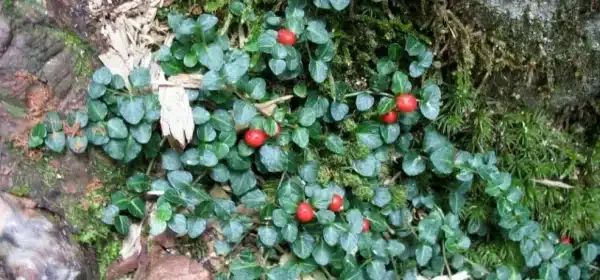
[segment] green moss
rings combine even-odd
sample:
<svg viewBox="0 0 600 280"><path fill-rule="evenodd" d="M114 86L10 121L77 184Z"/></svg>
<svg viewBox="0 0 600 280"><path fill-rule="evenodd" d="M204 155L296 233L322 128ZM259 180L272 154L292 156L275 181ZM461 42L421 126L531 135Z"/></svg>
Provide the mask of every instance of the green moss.
<svg viewBox="0 0 600 280"><path fill-rule="evenodd" d="M91 46L87 43L83 41L75 34L71 32L62 30L54 30L53 35L62 40L67 48L71 51L74 60L73 63L73 70L75 74L80 77L90 77L93 73L93 62L95 58L93 55L94 51Z"/></svg>
<svg viewBox="0 0 600 280"><path fill-rule="evenodd" d="M30 189L30 185L27 183L21 183L23 184L13 186L10 190L9 192L14 195L24 197L24 196L28 196L31 190Z"/></svg>
<svg viewBox="0 0 600 280"><path fill-rule="evenodd" d="M106 273L106 269L108 265L109 265L118 259L120 255L119 253L122 245L121 241L118 239L112 239L106 243L101 246L96 247L96 257L99 269L100 279L104 279Z"/></svg>

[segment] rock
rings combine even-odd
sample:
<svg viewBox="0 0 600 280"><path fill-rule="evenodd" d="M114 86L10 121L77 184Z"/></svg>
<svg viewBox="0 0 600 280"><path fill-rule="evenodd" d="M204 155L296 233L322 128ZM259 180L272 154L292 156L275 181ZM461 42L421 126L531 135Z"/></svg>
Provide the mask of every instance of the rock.
<svg viewBox="0 0 600 280"><path fill-rule="evenodd" d="M543 110L552 115L579 110L600 96L600 26L598 15L591 14L589 4L576 0L460 0L447 8L453 11L464 25L473 27L474 31L484 31L482 38L492 51L485 53L473 46L472 51L477 55L475 68L476 82L481 81L484 75L489 76L480 91L495 100L507 102L535 110ZM494 65L485 69L490 62Z"/></svg>
<svg viewBox="0 0 600 280"><path fill-rule="evenodd" d="M0 258L4 266L4 271L13 279L44 279L68 280L75 279L94 279L93 269L89 268L85 262L85 251L72 243L67 233L59 226L51 222L36 209L33 200L21 199L2 193L0 197Z"/></svg>

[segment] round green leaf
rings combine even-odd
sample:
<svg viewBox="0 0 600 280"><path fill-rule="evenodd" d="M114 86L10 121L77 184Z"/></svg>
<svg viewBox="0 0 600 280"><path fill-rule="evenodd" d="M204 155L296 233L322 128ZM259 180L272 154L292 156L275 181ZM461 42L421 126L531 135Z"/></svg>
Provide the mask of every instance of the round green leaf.
<svg viewBox="0 0 600 280"><path fill-rule="evenodd" d="M355 102L356 108L360 111L366 111L370 109L374 104L374 98L370 94L364 93L360 93L356 98Z"/></svg>
<svg viewBox="0 0 600 280"><path fill-rule="evenodd" d="M46 147L48 147L51 151L59 153L63 151L65 147L66 143L66 139L65 134L61 131L57 131L51 133L47 135L47 137L45 141Z"/></svg>
<svg viewBox="0 0 600 280"><path fill-rule="evenodd" d="M302 233L293 243L292 247L292 251L293 251L295 255L301 259L305 259L309 257L313 251L315 247L315 240L310 234L306 233Z"/></svg>
<svg viewBox="0 0 600 280"><path fill-rule="evenodd" d="M93 73L92 80L96 83L104 85L109 85L111 81L112 77L112 74L110 70L106 67L102 67L97 70Z"/></svg>
<svg viewBox="0 0 600 280"><path fill-rule="evenodd" d="M268 247L270 247L274 246L277 241L277 232L274 227L266 226L264 227L259 227L258 232L259 238L262 244Z"/></svg>
<svg viewBox="0 0 600 280"><path fill-rule="evenodd" d="M329 35L323 24L317 21L310 21L307 26L306 29L307 39L314 43L319 44L324 44L328 42L329 40ZM346 1L348 0L343 0Z"/></svg>
<svg viewBox="0 0 600 280"><path fill-rule="evenodd" d="M70 150L74 152L75 153L82 153L86 150L88 143L88 139L85 135L81 136L72 136L68 135L67 140Z"/></svg>
<svg viewBox="0 0 600 280"><path fill-rule="evenodd" d="M128 130L127 127L121 118L112 118L107 122L108 134L110 138L118 139L122 139L127 138L128 134Z"/></svg>
<svg viewBox="0 0 600 280"><path fill-rule="evenodd" d="M150 141L152 134L152 127L149 123L141 122L140 124L133 126L130 127L130 131L129 131L131 135L138 143L142 144L146 144Z"/></svg>
<svg viewBox="0 0 600 280"><path fill-rule="evenodd" d="M102 222L109 225L113 225L114 223L115 218L118 214L120 209L115 205L111 204L104 208L103 215L101 219Z"/></svg>
<svg viewBox="0 0 600 280"><path fill-rule="evenodd" d="M151 79L150 72L148 68L136 68L130 73L129 78L131 85L135 88L142 88L146 87L150 85Z"/></svg>
<svg viewBox="0 0 600 280"><path fill-rule="evenodd" d="M89 84L88 89L88 94L91 99L97 99L101 97L105 94L107 90L105 86L105 85L93 82Z"/></svg>
<svg viewBox="0 0 600 280"><path fill-rule="evenodd" d="M328 75L328 71L329 71L328 67L326 63L320 60L311 60L309 64L309 72L311 76L315 82L320 83L324 82Z"/></svg>
<svg viewBox="0 0 600 280"><path fill-rule="evenodd" d="M195 218L188 218L187 221L187 231L190 238L196 238L200 236L205 230L206 228L207 222L205 219Z"/></svg>
<svg viewBox="0 0 600 280"><path fill-rule="evenodd" d="M144 116L145 111L143 99L140 97L135 97L129 96L131 97L122 98L118 103L118 108L121 115L129 124L136 125L141 121Z"/></svg>
<svg viewBox="0 0 600 280"><path fill-rule="evenodd" d="M421 174L425 169L426 168L425 161L418 153L414 152L410 152L405 155L403 160L402 167L403 171L409 176L415 176Z"/></svg>

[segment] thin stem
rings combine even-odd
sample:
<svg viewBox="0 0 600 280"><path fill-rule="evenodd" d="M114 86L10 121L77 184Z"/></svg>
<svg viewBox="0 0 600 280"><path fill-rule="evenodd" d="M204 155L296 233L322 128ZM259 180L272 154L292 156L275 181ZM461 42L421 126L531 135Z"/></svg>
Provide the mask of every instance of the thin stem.
<svg viewBox="0 0 600 280"><path fill-rule="evenodd" d="M335 279L335 277L333 277L330 273L324 266L320 266L321 269L325 274L328 280L329 279Z"/></svg>
<svg viewBox="0 0 600 280"><path fill-rule="evenodd" d="M392 263L393 269L395 273L395 275L399 276L399 272L397 268L395 257L392 257L391 261Z"/></svg>
<svg viewBox="0 0 600 280"><path fill-rule="evenodd" d="M449 265L446 255L445 247L445 243L442 239L442 245L441 243L442 249L442 254L445 266L446 267L449 279L452 279L452 272Z"/></svg>
<svg viewBox="0 0 600 280"><path fill-rule="evenodd" d="M238 24L238 29L239 47L241 49L243 49L245 44L245 34L243 26L243 22L240 22L239 26Z"/></svg>
<svg viewBox="0 0 600 280"><path fill-rule="evenodd" d="M375 95L384 96L392 98L396 97L394 95L382 92L364 91L357 91L359 92L355 92L344 95L345 98L354 97L364 93L369 94Z"/></svg>
<svg viewBox="0 0 600 280"><path fill-rule="evenodd" d="M222 28L219 32L219 35L222 36L226 34L227 33L231 23L233 17L231 13L228 13L227 17L226 18L225 22Z"/></svg>
<svg viewBox="0 0 600 280"><path fill-rule="evenodd" d="M198 183L207 173L207 171L203 171L192 183L193 185Z"/></svg>
<svg viewBox="0 0 600 280"><path fill-rule="evenodd" d="M149 165L146 171L146 176L148 176L152 170L154 163L156 160L157 156L153 158L149 164ZM159 150L167 139L167 137L163 137L163 138L159 144L159 148L158 146Z"/></svg>

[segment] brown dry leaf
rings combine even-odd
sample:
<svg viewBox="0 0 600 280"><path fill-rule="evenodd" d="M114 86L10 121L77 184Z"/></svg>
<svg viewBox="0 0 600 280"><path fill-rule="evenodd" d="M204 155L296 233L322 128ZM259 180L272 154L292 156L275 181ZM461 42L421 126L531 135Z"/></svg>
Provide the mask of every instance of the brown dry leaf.
<svg viewBox="0 0 600 280"><path fill-rule="evenodd" d="M160 123L163 136L172 136L177 143L179 147L174 147L183 149L192 139L194 130L194 122L192 113L192 109L189 103L188 95L183 87L159 87L159 102L161 106ZM171 145L175 144L170 142Z"/></svg>

